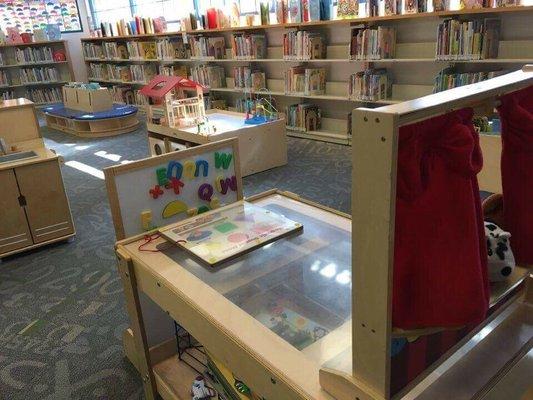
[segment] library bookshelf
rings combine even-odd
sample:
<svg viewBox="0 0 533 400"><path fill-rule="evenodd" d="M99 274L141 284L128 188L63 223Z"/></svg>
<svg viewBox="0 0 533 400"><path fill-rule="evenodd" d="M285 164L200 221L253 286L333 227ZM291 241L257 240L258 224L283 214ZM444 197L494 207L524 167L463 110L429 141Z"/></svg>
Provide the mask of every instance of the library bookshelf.
<svg viewBox="0 0 533 400"><path fill-rule="evenodd" d="M32 100L38 107L62 101L61 86L74 79L74 75L67 41L62 40L45 41L26 43L8 43L0 45L0 100L23 97ZM65 60L58 61L54 60L53 53L57 51L62 52L65 56Z"/></svg>
<svg viewBox="0 0 533 400"><path fill-rule="evenodd" d="M461 10L310 22L298 24L289 23L246 27L237 27L185 32L171 32L143 35L83 38L82 44L103 45L108 42L126 43L130 41L157 41L161 39L194 35L213 36L224 36L226 44L226 53L224 59L194 58L127 59L100 57L86 57L85 61L90 75L90 64L129 65L154 65L158 69L164 66L184 66L188 69L201 65L219 65L225 70L225 84L209 87L215 99L224 99L230 109L249 92L235 86L232 70L234 66L247 66L265 73L266 87L275 99L278 110L283 112L288 105L300 102L316 104L321 110L322 122L320 130L306 132L287 126L287 135L348 145L351 144L351 129L349 115L354 107L378 107L428 95L433 91L435 76L445 67L455 67L460 72L497 71L509 71L518 69L524 64L533 62L533 32L528 25L533 15L533 6ZM482 20L486 18L497 18L501 20L499 49L497 58L472 60L435 60L437 28L442 19L453 17L462 20ZM396 52L394 58L373 60L351 60L349 54L351 31L357 26L373 27L382 25L396 27ZM393 76L392 95L383 100L365 101L350 96L348 88L350 75L369 68L386 68ZM283 34L294 29L320 32L325 36L327 45L326 58L309 60L288 60L283 58ZM326 86L324 94L312 95L285 92L284 72L290 67L297 65L326 69ZM266 59L233 59L229 46L231 35L239 32L260 33L266 35L267 45ZM97 78L88 78L106 85L131 85L134 89L144 85L142 81L130 82Z"/></svg>

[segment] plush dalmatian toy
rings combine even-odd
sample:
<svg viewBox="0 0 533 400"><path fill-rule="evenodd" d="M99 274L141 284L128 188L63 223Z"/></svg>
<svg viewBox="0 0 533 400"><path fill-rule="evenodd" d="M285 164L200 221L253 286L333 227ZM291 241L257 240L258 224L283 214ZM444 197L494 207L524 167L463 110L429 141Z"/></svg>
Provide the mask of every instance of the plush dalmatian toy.
<svg viewBox="0 0 533 400"><path fill-rule="evenodd" d="M496 282L504 280L511 274L515 266L515 261L514 256L510 247L510 240L511 235L509 232L502 230L497 224L490 222L485 222L485 234L487 242L488 260L488 274L490 282Z"/></svg>

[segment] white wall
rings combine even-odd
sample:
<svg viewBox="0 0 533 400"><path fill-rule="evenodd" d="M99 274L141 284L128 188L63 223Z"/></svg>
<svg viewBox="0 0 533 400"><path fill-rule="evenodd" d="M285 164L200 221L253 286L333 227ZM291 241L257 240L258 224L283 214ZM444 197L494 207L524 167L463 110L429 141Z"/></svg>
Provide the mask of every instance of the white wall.
<svg viewBox="0 0 533 400"><path fill-rule="evenodd" d="M83 28L83 32L75 33L63 33L62 38L68 42L69 49L76 81L87 82L87 77L86 66L85 66L81 44L81 38L90 36L87 7L85 0L78 0L78 4L80 15L80 19Z"/></svg>

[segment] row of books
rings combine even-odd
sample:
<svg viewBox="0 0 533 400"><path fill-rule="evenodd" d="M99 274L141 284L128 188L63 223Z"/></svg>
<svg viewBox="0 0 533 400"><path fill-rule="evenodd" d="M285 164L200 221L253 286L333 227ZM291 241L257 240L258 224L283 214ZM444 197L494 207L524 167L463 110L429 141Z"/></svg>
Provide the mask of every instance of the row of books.
<svg viewBox="0 0 533 400"><path fill-rule="evenodd" d="M352 33L350 45L350 58L353 60L370 60L394 58L395 54L396 40L396 30L392 27L380 26L376 28L356 28L352 30Z"/></svg>
<svg viewBox="0 0 533 400"><path fill-rule="evenodd" d="M199 83L204 86L212 88L222 88L226 87L226 81L224 68L219 66L213 65L202 65L191 68L191 72L192 80Z"/></svg>
<svg viewBox="0 0 533 400"><path fill-rule="evenodd" d="M326 89L326 70L323 68L307 68L300 66L296 66L288 69L285 73L285 93L295 94L316 95L324 94Z"/></svg>
<svg viewBox="0 0 533 400"><path fill-rule="evenodd" d="M29 99L35 103L44 103L61 102L63 101L61 88L53 87L55 88L46 88L34 89L26 91L25 97Z"/></svg>
<svg viewBox="0 0 533 400"><path fill-rule="evenodd" d="M321 125L321 111L319 107L315 105L307 103L301 103L290 105L286 108L286 117L287 129L305 132L320 130Z"/></svg>
<svg viewBox="0 0 533 400"><path fill-rule="evenodd" d="M160 75L171 76L178 76L186 78L190 77L189 76L188 68L186 66L168 65L161 65L163 66L159 66L159 73Z"/></svg>
<svg viewBox="0 0 533 400"><path fill-rule="evenodd" d="M233 67L233 76L235 84L235 88L246 90L251 90L249 91L255 92L260 90L266 88L266 77L264 72L258 70L254 70L246 65L242 67Z"/></svg>
<svg viewBox="0 0 533 400"><path fill-rule="evenodd" d="M59 81L59 71L54 67L43 67L39 68L35 67L33 68L23 68L19 70L20 83L23 84L27 83L44 82L54 82Z"/></svg>
<svg viewBox="0 0 533 400"><path fill-rule="evenodd" d="M7 100L14 99L15 97L14 91L2 91L4 92L0 92L0 100Z"/></svg>
<svg viewBox="0 0 533 400"><path fill-rule="evenodd" d="M100 22L100 29L94 31L92 36L103 37L123 36L162 33L167 31L167 24L165 19L163 16L155 18L148 17L146 18L135 16L133 20L129 21L122 19L114 23L106 22Z"/></svg>
<svg viewBox="0 0 533 400"><path fill-rule="evenodd" d="M59 24L46 24L46 26L42 28L34 28L33 33L27 32L21 32L18 26L6 27L6 33L0 27L0 45L5 44L18 44L51 41L57 41L61 39L61 32ZM5 1L0 4L5 5Z"/></svg>
<svg viewBox="0 0 533 400"><path fill-rule="evenodd" d="M225 40L223 36L217 37L209 37L198 35L192 35L189 39L190 48L191 54L191 58L202 58L225 59Z"/></svg>
<svg viewBox="0 0 533 400"><path fill-rule="evenodd" d="M462 21L455 19L447 19L441 22L438 27L437 38L436 59L441 60L467 60L492 59L498 57L499 41L501 23L500 19L488 18L483 21L479 20L466 21Z"/></svg>
<svg viewBox="0 0 533 400"><path fill-rule="evenodd" d="M191 56L190 47L184 41L182 37L172 37L168 38L164 38L157 41L157 54L158 58L163 60L178 59L189 59Z"/></svg>
<svg viewBox="0 0 533 400"><path fill-rule="evenodd" d="M370 101L376 101L390 98L392 94L392 78L386 69L381 68L379 69L369 69L355 73L350 76L349 87L349 96L351 100Z"/></svg>
<svg viewBox="0 0 533 400"><path fill-rule="evenodd" d="M15 59L17 63L29 63L45 61L53 61L53 50L49 47L28 47L24 48L17 48L15 51Z"/></svg>
<svg viewBox="0 0 533 400"><path fill-rule="evenodd" d="M122 65L106 64L90 63L89 65L90 77L94 79L127 82L149 82L157 73L156 65L128 65L126 66Z"/></svg>
<svg viewBox="0 0 533 400"><path fill-rule="evenodd" d="M452 67L443 69L435 78L434 92L438 92L461 86L475 83L496 77L503 72L501 71L468 72L458 72Z"/></svg>
<svg viewBox="0 0 533 400"><path fill-rule="evenodd" d="M232 55L234 59L263 59L267 57L267 42L265 34L250 34L242 33L232 35L231 43Z"/></svg>
<svg viewBox="0 0 533 400"><path fill-rule="evenodd" d="M6 72L2 70L0 70L0 87L5 86L9 86L10 84L10 80L9 82L8 76Z"/></svg>
<svg viewBox="0 0 533 400"><path fill-rule="evenodd" d="M323 59L327 58L327 49L325 37L321 33L305 31L293 31L284 34L283 41L283 57L287 60L300 60Z"/></svg>

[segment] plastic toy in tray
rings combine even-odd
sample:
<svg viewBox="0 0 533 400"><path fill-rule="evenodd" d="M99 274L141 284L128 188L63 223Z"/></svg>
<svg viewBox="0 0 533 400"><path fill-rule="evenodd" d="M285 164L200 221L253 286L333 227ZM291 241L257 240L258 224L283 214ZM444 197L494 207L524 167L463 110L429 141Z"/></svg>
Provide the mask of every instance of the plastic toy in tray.
<svg viewBox="0 0 533 400"><path fill-rule="evenodd" d="M168 240L177 244L197 258L211 266L216 266L228 260L289 235L303 230L303 225L271 211L243 201L241 201L222 208L190 218L161 230L161 234Z"/></svg>

